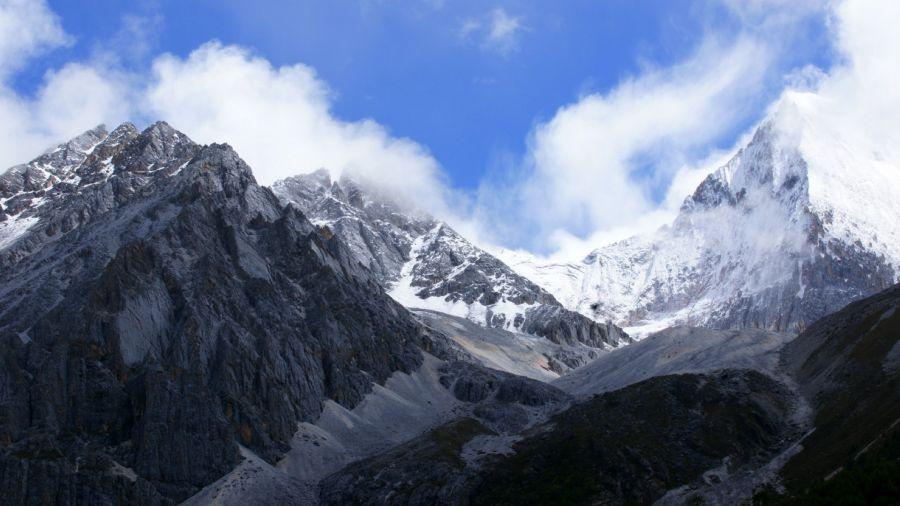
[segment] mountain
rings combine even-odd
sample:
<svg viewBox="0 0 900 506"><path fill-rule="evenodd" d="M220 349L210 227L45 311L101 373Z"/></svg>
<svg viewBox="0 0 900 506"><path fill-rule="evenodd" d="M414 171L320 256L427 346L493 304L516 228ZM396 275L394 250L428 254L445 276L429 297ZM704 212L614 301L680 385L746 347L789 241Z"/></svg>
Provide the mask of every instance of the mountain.
<svg viewBox="0 0 900 506"><path fill-rule="evenodd" d="M657 376L692 373L707 373L723 369L752 369L774 376L785 377L778 368L779 354L784 344L793 339L794 335L755 329L731 330L720 330L692 327L674 327L654 333L634 344L604 355L588 364L552 381L555 386L577 397L588 397L604 392L613 391Z"/></svg>
<svg viewBox="0 0 900 506"><path fill-rule="evenodd" d="M100 126L50 150L29 163L12 167L0 176L0 265L6 267L51 241L127 200L158 176L175 174L195 153L198 147L181 134L161 124L141 137L132 125L125 123L111 132Z"/></svg>
<svg viewBox="0 0 900 506"><path fill-rule="evenodd" d="M257 185L250 169L227 144L199 145L161 121L140 132L128 123L109 132L101 126L1 175L3 240L0 252L0 490L5 504L129 504L170 505L190 499L191 503L315 503L319 480L348 464L407 441L463 415L502 434L538 424L569 401L566 393L544 383L484 367L451 339L426 325L386 294L376 273L360 263L338 236L309 222L295 206L282 204L270 189Z"/></svg>
<svg viewBox="0 0 900 506"><path fill-rule="evenodd" d="M346 176L334 182L327 171L320 170L310 174L291 177L274 183L273 190L283 201L298 206L311 221L345 242L358 261L370 269L393 298L408 307L426 309L466 318L483 326L544 337L554 343L576 346L582 344L599 349L609 349L632 341L621 329L607 322L596 321L564 308L552 295L528 279L516 273L500 260L472 244L446 224L401 203L378 191L377 187Z"/></svg>
<svg viewBox="0 0 900 506"><path fill-rule="evenodd" d="M477 420L462 418L385 453L353 464L325 479L320 497L322 504L501 504L652 504L673 489L684 488L742 473L752 474L759 466L775 457L796 436L789 415L794 398L788 389L759 372L728 370L705 375L691 374L658 377L580 402L552 416L547 422L523 431L513 438L503 438ZM717 504L740 504L741 496Z"/></svg>
<svg viewBox="0 0 900 506"><path fill-rule="evenodd" d="M596 319L611 321L642 334L678 324L725 328L759 328L796 332L851 301L879 291L900 280L900 171L871 149L859 147L816 116L818 96L800 93L789 95L759 127L749 142L725 165L708 176L684 202L675 221L651 234L634 237L599 248L579 262L549 265L529 259L509 260L515 269L549 290L567 307Z"/></svg>
<svg viewBox="0 0 900 506"><path fill-rule="evenodd" d="M578 377L580 369L553 384L578 395L544 421L513 432L499 433L482 421L464 416L438 426L423 435L341 469L324 479L319 498L323 504L721 504L760 504L893 503L898 497L900 442L898 372L900 284L816 321L797 337L758 330L740 331L680 327L660 332L637 343L609 352L586 368L589 374Z"/></svg>
<svg viewBox="0 0 900 506"><path fill-rule="evenodd" d="M794 334L761 329L670 328L626 347L624 333L563 308L556 298L432 218L409 211L348 178L334 183L322 172L287 180L273 190L257 185L250 169L227 144L198 145L163 122L139 132L131 124L92 130L0 175L0 217L0 497L11 504L384 504L519 504L530 501L703 503L734 504L754 495L774 502L815 493L827 476L840 480L840 492L875 497L880 486L860 479L860 467L896 483L898 380L898 286L858 301ZM799 217L786 231L812 231L799 246L824 255L823 279L803 289L818 301L853 295L834 283L842 262L859 261L848 273L866 269L866 258L885 268L890 255L875 242L856 244L852 258L840 253L837 229L815 221L811 205L795 187L815 184L786 176L773 195L768 163L738 162L708 179L682 209L684 231L713 226L703 219L730 212L735 223L752 223L764 207L781 220L789 209ZM761 128L743 159L762 161L780 136ZM423 309L408 310L397 287L406 287ZM461 311L456 316L427 308L430 304ZM774 270L784 248L766 257ZM770 314L774 309L756 305L753 314ZM735 272L754 272L749 261Z"/></svg>
<svg viewBox="0 0 900 506"><path fill-rule="evenodd" d="M481 326L469 320L436 311L417 309L411 309L413 314L425 327L449 338L449 346L456 348L467 355L470 362L477 363L489 368L531 378L542 381L550 381L568 374L604 355L595 348L579 343L570 345L566 344L558 344L537 336Z"/></svg>
<svg viewBox="0 0 900 506"><path fill-rule="evenodd" d="M140 132L127 123L111 131L95 129L3 175L4 244L0 254L0 481L4 500L17 504L175 504L231 470L248 451L272 463L289 450L298 423L316 419L327 399L351 408L396 371L412 372L423 363L421 346L429 349L427 331L386 294L369 271L361 267L336 239L324 236L294 208L282 206L271 191L256 184L249 168L228 145L200 146L162 122Z"/></svg>

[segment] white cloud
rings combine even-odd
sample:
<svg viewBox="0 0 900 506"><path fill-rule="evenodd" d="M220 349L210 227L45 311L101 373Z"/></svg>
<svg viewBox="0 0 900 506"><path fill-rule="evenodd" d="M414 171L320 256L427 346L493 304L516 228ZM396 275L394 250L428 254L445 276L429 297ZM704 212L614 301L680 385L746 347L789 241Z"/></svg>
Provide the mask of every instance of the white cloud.
<svg viewBox="0 0 900 506"><path fill-rule="evenodd" d="M834 8L833 24L843 61L823 78L816 93L823 99L819 108L829 123L841 129L841 135L850 138L867 137L873 148L881 151L880 157L889 157L895 162L900 160L900 91L897 85L900 80L900 32L896 27L896 20L900 18L900 3L869 0L856 0L841 3Z"/></svg>
<svg viewBox="0 0 900 506"><path fill-rule="evenodd" d="M776 69L782 42L793 38L792 27L827 7L830 13L829 34L841 60L826 72L808 65L788 72L784 77L785 91L769 108L771 115L787 106L801 109L802 119L791 113L778 116L779 120L798 122L785 127L797 133L808 128L813 139L825 135L853 154L855 162L843 168L843 178L897 181L900 169L900 90L900 34L893 25L900 16L900 3L863 0L825 3L762 0L754 2L726 2L748 26L743 41L730 47L702 50L688 61L672 68L651 70L624 82L608 93L588 95L559 110L550 121L535 126L528 151L526 179L513 190L519 195L497 207L495 198L482 198L483 216L501 216L511 212L513 222L533 221L530 233L538 239L524 244L551 251L553 259L572 259L610 241L651 230L671 220L685 198L707 174L724 164L749 138L755 126L741 136L731 149L707 151L691 149L709 145L728 125L749 115L739 108L753 93L765 72ZM665 197L648 199L649 189L662 179ZM860 218L883 215L886 210L851 209ZM643 166L652 165L652 179L637 179L633 175ZM489 184L482 194L490 195L499 189ZM810 163L833 163L832 159ZM504 231L502 224L492 227Z"/></svg>
<svg viewBox="0 0 900 506"><path fill-rule="evenodd" d="M734 152L708 149L739 122L755 117L761 108L759 90L783 50L774 34L814 11L812 4L768 0L732 4L739 17L762 27L723 41L711 33L687 60L666 68L647 66L609 91L584 95L532 129L522 161L507 172L485 180L477 195L478 206L469 220L459 194L448 188L439 164L424 147L411 140L392 136L386 128L372 120L346 121L331 112L332 92L310 67L300 64L277 67L244 48L210 42L184 57L165 55L154 58L151 71L126 74L107 58L69 64L46 75L44 83L32 97L21 97L4 84L0 90L0 163L6 166L29 159L45 148L101 121L164 119L200 142L229 142L249 162L261 183L327 166L333 173L352 172L380 182L384 190L418 203L482 242L494 242L580 255L602 243L654 228L669 219L698 182ZM879 158L900 159L900 87L897 32L889 24L900 15L898 3L875 4L861 0L835 4L832 28L845 61L826 74L809 66L786 75L786 86L815 90L827 105L821 111L849 137L863 131ZM0 9L0 80L14 72L27 58L72 41L42 2L5 2ZM523 28L520 19L498 8L463 25L462 36L500 55L513 51ZM138 24L126 24L121 32L147 32Z"/></svg>
<svg viewBox="0 0 900 506"><path fill-rule="evenodd" d="M497 7L481 17L468 19L463 22L459 33L463 39L476 41L484 50L496 53L502 56L506 56L518 49L520 33L525 29L520 18L509 14L502 8Z"/></svg>
<svg viewBox="0 0 900 506"><path fill-rule="evenodd" d="M451 194L438 164L425 148L409 139L394 137L374 120L344 121L331 113L332 93L311 67L300 64L278 67L242 48L210 41L183 58L167 54L153 58L150 71L125 71L121 59L136 61L145 57L154 27L160 19L125 16L114 39L129 44L114 44L122 54L95 47L90 61L68 63L57 70L48 71L34 94L25 97L0 80L0 168L28 161L44 150L102 122L111 127L128 119L142 125L162 118L201 143L228 142L246 159L263 185L281 178L326 167L337 177L345 171L375 182L399 201L417 202L427 211L446 216L453 215L446 203ZM72 38L62 31L57 17L41 2L6 2L0 9L0 78L13 74L28 58L68 43Z"/></svg>
<svg viewBox="0 0 900 506"><path fill-rule="evenodd" d="M900 92L896 85L900 78L900 33L896 30L895 21L900 15L900 5L896 2L878 2L871 0L857 0L837 4L833 11L832 26L841 59L808 91L787 90L771 112L777 124L797 145L808 165L810 206L829 215L826 233L852 240L859 238L871 248L896 262L900 262L900 197L900 121Z"/></svg>
<svg viewBox="0 0 900 506"><path fill-rule="evenodd" d="M400 198L419 201L433 212L442 212L444 186L439 165L424 147L408 139L393 137L383 126L370 119L352 122L338 120L330 110L332 93L311 67L300 64L278 67L242 48L212 42L203 45L184 59L171 55L160 56L153 64L153 75L145 99L148 117L163 118L198 142L229 142L251 166L257 179L266 185L289 175L309 172L324 167L337 176L347 171L380 183L383 190L392 192Z"/></svg>
<svg viewBox="0 0 900 506"><path fill-rule="evenodd" d="M532 247L552 248L574 245L576 236L595 243L602 238L616 237L660 224L667 216L650 195L650 187L668 179L686 162L685 153L716 140L739 119L748 113L746 106L759 86L771 60L768 49L750 39L741 39L725 47L710 39L687 61L669 68L648 68L639 76L626 79L609 92L589 94L558 110L552 119L535 127L531 133L521 179L515 186L502 188L490 183L483 188L481 202L483 216L512 220L520 226L513 232L528 234L536 240L526 243ZM511 201L498 203L493 196L502 191L511 191L517 196ZM640 179L639 170L647 164L654 166L649 179Z"/></svg>
<svg viewBox="0 0 900 506"><path fill-rule="evenodd" d="M42 0L1 0L0 5L0 78L4 78L21 66L26 59L47 50L71 43L71 38L62 29L59 18L52 12Z"/></svg>
<svg viewBox="0 0 900 506"><path fill-rule="evenodd" d="M124 95L126 90L117 73L110 70L79 63L68 63L58 70L47 72L41 85L33 96L24 96L16 92L9 83L9 78L30 59L47 51L70 44L73 39L62 30L58 17L41 0L7 0L0 2L0 118L0 167L5 168L30 159L53 144L71 137L99 123L123 120L128 117L128 107Z"/></svg>

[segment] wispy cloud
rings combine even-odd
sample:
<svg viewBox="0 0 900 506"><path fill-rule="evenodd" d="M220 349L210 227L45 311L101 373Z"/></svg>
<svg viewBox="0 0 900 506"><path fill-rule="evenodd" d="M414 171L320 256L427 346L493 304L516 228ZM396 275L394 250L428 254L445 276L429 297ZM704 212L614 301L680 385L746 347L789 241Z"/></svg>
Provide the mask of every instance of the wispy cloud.
<svg viewBox="0 0 900 506"><path fill-rule="evenodd" d="M460 35L464 40L476 42L482 49L502 56L506 56L517 50L519 46L519 39L522 32L525 28L520 17L512 16L502 8L498 7L480 17L466 19L460 29Z"/></svg>
<svg viewBox="0 0 900 506"><path fill-rule="evenodd" d="M442 183L439 165L424 147L408 139L395 137L383 126L372 120L349 122L335 117L331 111L333 94L326 83L320 80L312 68L302 64L275 67L265 59L241 47L211 42L203 45L184 58L173 55L162 55L155 60L144 99L149 117L164 118L199 142L228 142L248 161L259 181L267 185L286 176L327 168L335 175L350 172L380 182L384 190L392 192L400 198L416 196L426 202L440 202Z"/></svg>
<svg viewBox="0 0 900 506"><path fill-rule="evenodd" d="M724 45L710 39L685 61L668 68L647 68L639 75L624 80L607 93L590 93L559 109L550 120L536 125L529 136L528 149L521 166L495 180L488 180L480 189L481 221L496 222L489 228L512 233L507 239L535 248L553 249L571 244L579 237L591 242L660 225L669 216L660 210L651 195L652 178L670 178L685 162L684 153L716 140L746 112L742 104L752 97L768 69L771 56L765 47L748 38ZM638 177L637 170L652 165L650 180Z"/></svg>
<svg viewBox="0 0 900 506"><path fill-rule="evenodd" d="M798 101L804 104L803 120L785 128L799 135L810 123L852 149L855 154L871 157L882 170L900 171L900 125L893 119L900 115L900 93L894 84L900 77L900 39L891 24L900 7L870 0L851 0L829 3L762 0L753 3L727 2L747 24L735 42L720 44L712 31L696 53L669 68L648 67L605 92L587 94L560 108L550 120L537 124L531 132L523 163L482 186L477 222L494 233L508 234L500 241L572 260L607 242L653 229L670 221L685 198L707 174L724 164L749 138L755 125L738 139L733 149L711 149L734 126ZM827 16L830 40L841 57L835 67L824 70L809 66L785 70L779 60L795 46L785 43L809 16ZM650 198L652 188L663 188L663 197ZM778 81L782 88L759 93ZM846 170L868 171L868 167L848 166Z"/></svg>

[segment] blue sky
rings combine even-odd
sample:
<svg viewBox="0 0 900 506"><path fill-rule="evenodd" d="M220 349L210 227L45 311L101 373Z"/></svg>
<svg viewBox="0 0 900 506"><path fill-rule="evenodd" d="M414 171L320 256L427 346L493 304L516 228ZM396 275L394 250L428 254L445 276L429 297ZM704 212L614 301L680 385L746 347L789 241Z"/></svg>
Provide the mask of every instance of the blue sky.
<svg viewBox="0 0 900 506"><path fill-rule="evenodd" d="M98 122L166 120L200 142L228 141L249 161L261 183L325 166L337 174L350 171L362 173L477 236L488 226L496 243L546 252L558 247L560 236L586 240L614 229L634 230L659 221L655 213L678 199L765 114L767 106L796 81L825 72L838 61L829 4L817 0L497 1L432 0L206 1L0 0L0 5L22 30L0 35L0 108L9 118L20 113L27 138L10 140L3 164L18 162L37 146L59 141Z"/></svg>
<svg viewBox="0 0 900 506"><path fill-rule="evenodd" d="M55 0L48 3L61 18L63 28L76 39L73 46L47 54L44 62L35 62L17 83L23 93L37 85L46 65L89 56L96 47L110 44L127 16L139 16L150 21L146 59L162 51L184 56L211 38L248 47L277 66L301 62L311 66L336 94L333 111L345 120L371 118L388 127L393 135L410 137L428 148L457 187L475 188L488 168L524 152L526 139L535 122L549 119L557 109L587 92L609 90L625 77L639 73L642 65L668 66L688 56L712 26L722 34L738 30L740 22L731 11L715 3L684 0L527 2L356 0L294 2L190 1L130 2L94 0L75 2ZM466 21L480 19L494 9L501 9L520 23L507 52L496 51L461 33ZM786 67L810 62L827 67L827 40L813 18L803 50L791 55ZM749 116L715 141L724 147L756 117ZM148 61L139 59L128 64L143 65Z"/></svg>

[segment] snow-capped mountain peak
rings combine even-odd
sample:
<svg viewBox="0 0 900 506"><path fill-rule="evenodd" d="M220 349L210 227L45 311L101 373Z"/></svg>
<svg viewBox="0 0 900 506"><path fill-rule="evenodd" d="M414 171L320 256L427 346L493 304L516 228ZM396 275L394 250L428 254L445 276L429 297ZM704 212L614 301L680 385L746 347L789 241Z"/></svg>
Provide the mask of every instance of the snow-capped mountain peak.
<svg viewBox="0 0 900 506"><path fill-rule="evenodd" d="M793 331L855 299L890 286L900 274L900 167L862 146L862 142L817 115L820 97L813 94L788 94L757 129L749 142L727 163L708 176L684 202L674 222L653 233L620 241L593 251L580 262L548 264L522 258L513 264L516 270L547 288L567 307L594 318L609 319L640 335L678 323L732 328L755 327Z"/></svg>

